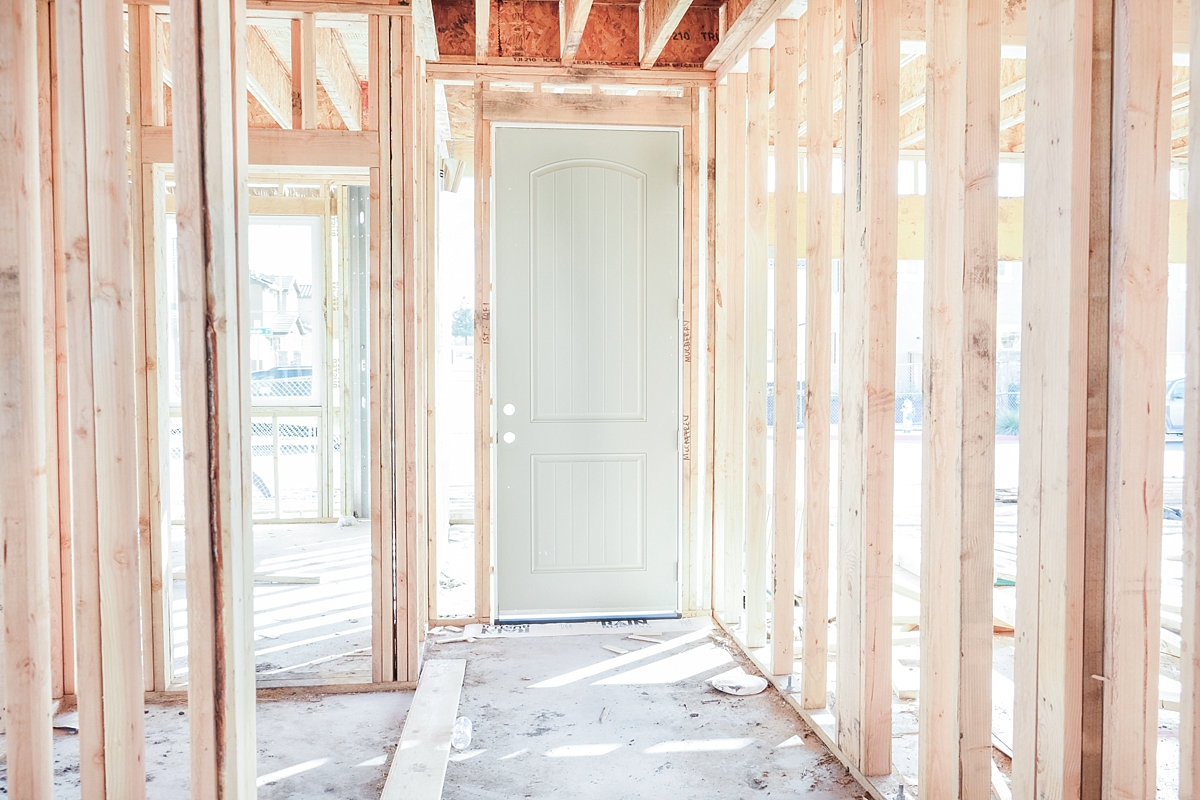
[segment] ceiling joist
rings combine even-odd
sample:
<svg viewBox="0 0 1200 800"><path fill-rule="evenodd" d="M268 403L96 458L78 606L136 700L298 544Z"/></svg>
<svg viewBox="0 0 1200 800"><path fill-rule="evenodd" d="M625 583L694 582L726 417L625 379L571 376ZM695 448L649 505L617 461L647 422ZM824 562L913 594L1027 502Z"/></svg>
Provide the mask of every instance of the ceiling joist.
<svg viewBox="0 0 1200 800"><path fill-rule="evenodd" d="M679 26L685 14L692 4L692 0L642 0L641 9L641 43L640 62L643 69L653 68L666 45Z"/></svg>
<svg viewBox="0 0 1200 800"><path fill-rule="evenodd" d="M437 62L440 58L436 26L434 18L432 0L412 0L411 11L417 49L421 57L429 62Z"/></svg>
<svg viewBox="0 0 1200 800"><path fill-rule="evenodd" d="M574 63L592 7L592 0L563 0L560 23L561 37L561 60L564 65L570 65Z"/></svg>

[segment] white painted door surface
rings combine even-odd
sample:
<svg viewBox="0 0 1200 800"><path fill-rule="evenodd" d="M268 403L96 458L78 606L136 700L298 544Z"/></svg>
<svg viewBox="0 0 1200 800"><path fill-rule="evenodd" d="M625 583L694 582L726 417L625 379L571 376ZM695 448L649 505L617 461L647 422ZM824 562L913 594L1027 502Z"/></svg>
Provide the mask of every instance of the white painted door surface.
<svg viewBox="0 0 1200 800"><path fill-rule="evenodd" d="M493 319L496 385L496 528L498 608L500 618L589 617L670 613L678 610L679 408L680 133L672 131L601 130L497 127L495 134L495 199L496 281Z"/></svg>

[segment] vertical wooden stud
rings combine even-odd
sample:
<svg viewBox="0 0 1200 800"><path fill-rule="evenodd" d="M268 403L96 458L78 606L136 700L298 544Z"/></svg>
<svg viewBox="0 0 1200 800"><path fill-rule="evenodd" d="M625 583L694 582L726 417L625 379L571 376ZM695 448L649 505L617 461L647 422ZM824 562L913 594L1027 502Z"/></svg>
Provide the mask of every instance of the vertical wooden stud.
<svg viewBox="0 0 1200 800"><path fill-rule="evenodd" d="M703 274L705 310L703 334L705 356L703 360L704 374L703 448L704 482L703 531L708 568L704 573L704 587L701 604L718 612L720 608L717 597L719 553L715 520L716 452L716 427L714 416L716 405L716 358L717 338L716 334L717 240L716 200L718 195L717 178L717 127L716 88L703 89L704 105L703 124L705 129L704 160L704 214L706 233Z"/></svg>
<svg viewBox="0 0 1200 800"><path fill-rule="evenodd" d="M1106 621L1104 657L1104 751L1101 792L1104 797L1150 797L1156 792L1162 531L1169 197L1172 10L1171 0L1156 0L1135 5L1114 2L1112 188L1110 296L1106 566Z"/></svg>
<svg viewBox="0 0 1200 800"><path fill-rule="evenodd" d="M141 579L140 560L136 377L132 274L129 244L128 166L124 148L126 121L121 104L124 93L125 59L123 12L116 7L62 0L58 4L58 97L63 125L59 136L63 180L82 189L64 199L62 220L67 296L68 368L71 428L76 632L77 690L80 711L81 785L87 797L143 797L145 792Z"/></svg>
<svg viewBox="0 0 1200 800"><path fill-rule="evenodd" d="M934 0L929 6L927 49L929 64L926 99L929 184L926 218L939 222L926 228L924 398L922 477L921 670L919 765L921 792L937 798L986 796L991 788L991 714L996 306L998 195L1000 29L997 4L972 0Z"/></svg>
<svg viewBox="0 0 1200 800"><path fill-rule="evenodd" d="M1200 180L1190 180L1188 188L1187 270L1184 421L1183 448L1184 452L1182 618L1181 643L1180 800L1198 800L1200 796L1200 562L1200 406ZM1200 87L1200 10L1193 8L1190 18L1190 79ZM1189 162L1200 163L1200 104L1189 104Z"/></svg>
<svg viewBox="0 0 1200 800"><path fill-rule="evenodd" d="M722 621L728 622L733 607L726 582L727 501L730 463L729 444L733 420L725 410L730 389L728 368L729 352L726 332L729 322L729 310L727 305L729 266L729 171L731 124L729 108L729 86L727 81L714 88L714 164L710 173L713 179L713 233L715 254L711 287L713 311L711 332L713 360L712 379L713 479L712 483L713 509L713 600L715 612Z"/></svg>
<svg viewBox="0 0 1200 800"><path fill-rule="evenodd" d="M767 48L752 48L749 53L747 150L746 323L745 329L746 393L745 436L746 492L746 585L747 641L750 647L761 647L766 645L766 592L768 504L766 480L767 438L767 321L768 205L767 183L769 131L768 109L771 53Z"/></svg>
<svg viewBox="0 0 1200 800"><path fill-rule="evenodd" d="M691 103L690 123L683 131L683 182L682 337L682 411L680 432L682 471L682 503L681 526L684 544L680 559L680 573L684 613L701 610L700 598L702 565L705 560L702 554L702 538L697 511L700 469L696 459L697 451L695 447L696 415L699 405L698 389L699 373L695 356L694 335L696 330L701 216L699 200L700 184L700 101L698 89L689 89L685 95Z"/></svg>
<svg viewBox="0 0 1200 800"><path fill-rule="evenodd" d="M776 20L774 79L775 87L775 247L774 290L775 312L774 451L773 494L774 516L773 551L772 668L775 675L792 675L794 658L795 589L797 521L796 515L798 358L799 160L799 118L800 22L794 19Z"/></svg>
<svg viewBox="0 0 1200 800"><path fill-rule="evenodd" d="M897 181L899 106L899 17L864 4L848 7L845 25L847 59L845 157L845 254L842 273L842 334L839 425L840 469L837 722L839 747L866 776L889 774L891 763L891 635L893 460L895 428L895 364L898 200Z"/></svg>
<svg viewBox="0 0 1200 800"><path fill-rule="evenodd" d="M0 183L7 188L0 195L0 240L7 243L0 251L0 410L0 445L5 453L0 479L0 502L4 506L3 553L0 587L5 629L0 653L3 675L4 720L7 744L7 785L10 796L46 800L53 796L49 598L46 511L45 383L43 373L43 310L38 130L38 83L36 3L32 0L6 0L0 8L5 23L0 28Z"/></svg>
<svg viewBox="0 0 1200 800"><path fill-rule="evenodd" d="M291 64L293 129L316 129L317 113L316 38L315 14L305 13L298 19L291 20Z"/></svg>
<svg viewBox="0 0 1200 800"><path fill-rule="evenodd" d="M1082 636L1084 588L1085 497L1088 386L1090 185L1089 174L1092 152L1091 86L1092 74L1092 2L1082 0L1050 6L1037 5L1029 8L1027 79L1025 241L1022 296L1022 340L1018 525L1013 797L1028 798L1046 794L1077 797L1080 792L1080 738L1082 706Z"/></svg>
<svg viewBox="0 0 1200 800"><path fill-rule="evenodd" d="M244 5L212 0L172 0L171 9L174 145L178 231L180 328L187 521L189 688L192 797L199 798L253 796L255 790L254 675L252 640L252 536L245 476L249 456L244 427L248 396L243 360L241 290L245 236L245 116L234 111L246 94L235 94L244 83L245 54L234 46L244 25Z"/></svg>
<svg viewBox="0 0 1200 800"><path fill-rule="evenodd" d="M736 626L742 618L744 592L745 520L745 461L744 457L746 393L746 356L745 321L747 233L746 227L747 78L745 73L731 73L728 77L729 155L724 171L728 184L726 212L729 220L726 247L727 266L726 285L722 292L726 311L725 348L727 397L717 413L727 415L730 421L724 456L726 463L724 503L724 583L725 623Z"/></svg>
<svg viewBox="0 0 1200 800"><path fill-rule="evenodd" d="M835 0L811 0L806 15L807 84L806 93L807 148L806 157L807 174L805 360L804 556L803 597L802 705L808 709L825 708L828 696L828 658L830 503L830 427L831 385L833 200L832 173L834 130L833 105L833 64Z"/></svg>
<svg viewBox="0 0 1200 800"><path fill-rule="evenodd" d="M475 87L474 190L475 194L475 313L474 361L475 423L475 497L474 524L476 545L475 556L475 616L481 620L490 620L492 612L491 480L492 436L492 413L490 319L491 277L491 124L482 114L482 94L486 87L485 82L477 81ZM476 18L487 20L485 14Z"/></svg>

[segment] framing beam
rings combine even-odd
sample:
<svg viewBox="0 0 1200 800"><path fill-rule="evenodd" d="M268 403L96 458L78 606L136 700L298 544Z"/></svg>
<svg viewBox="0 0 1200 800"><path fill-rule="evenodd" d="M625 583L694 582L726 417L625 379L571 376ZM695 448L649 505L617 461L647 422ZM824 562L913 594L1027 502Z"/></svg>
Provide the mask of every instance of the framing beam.
<svg viewBox="0 0 1200 800"><path fill-rule="evenodd" d="M45 399L40 179L39 175L37 18L35 0L1 0L0 15L6 21L0 27L0 185L6 187L0 195L0 271L4 289L0 294L0 442L4 455L0 476L0 502L4 507L3 552L0 591L5 625L0 650L0 698L3 702L7 744L7 784L9 795L36 800L53 798L53 760L51 730L50 611L46 503Z"/></svg>
<svg viewBox="0 0 1200 800"><path fill-rule="evenodd" d="M919 723L919 783L922 795L934 798L985 797L990 793L992 756L991 719L995 403L997 284L1000 41L999 6L987 0L933 0L929 6L927 114L929 182L926 218L940 223L926 226L924 414L922 429L921 657Z"/></svg>
<svg viewBox="0 0 1200 800"><path fill-rule="evenodd" d="M432 0L413 0L411 17L413 21L417 51L425 61L434 62L438 61L440 56L437 38L437 31L433 11Z"/></svg>
<svg viewBox="0 0 1200 800"><path fill-rule="evenodd" d="M839 746L859 770L870 777L891 772L891 633L893 486L894 465L898 199L897 189L900 29L897 15L864 12L862 6L848 9L845 28L847 59L846 97L856 99L846 106L845 161L845 254L842 273L842 343L839 440L840 464L837 722Z"/></svg>
<svg viewBox="0 0 1200 800"><path fill-rule="evenodd" d="M772 671L777 675L792 675L794 658L795 618L797 437L796 433L798 368L798 287L799 233L798 204L800 86L801 23L794 19L780 19L776 24L774 69L775 99L775 151L776 155L774 300L775 304L774 458L773 481L773 606L771 619Z"/></svg>
<svg viewBox="0 0 1200 800"><path fill-rule="evenodd" d="M563 0L561 16L560 17L561 61L564 66L571 66L575 61L592 6L592 0Z"/></svg>
<svg viewBox="0 0 1200 800"><path fill-rule="evenodd" d="M487 87L487 82L477 81L474 93L475 122L474 161L475 216L474 383L475 445L474 450L475 506L474 513L476 542L475 559L475 617L490 621L492 617L491 516L491 460L492 446L491 333L490 302L492 285L491 248L491 183L492 125L483 112L483 100Z"/></svg>
<svg viewBox="0 0 1200 800"><path fill-rule="evenodd" d="M120 8L112 5L60 0L57 5L60 180L83 191L66 193L60 207L66 296L76 632L77 692L80 716L81 786L90 798L145 797L139 507L132 272L129 242L128 168L125 153L126 118L122 108L125 70L124 21Z"/></svg>
<svg viewBox="0 0 1200 800"><path fill-rule="evenodd" d="M640 63L643 69L653 68L666 45L678 27L684 15L691 6L692 0L643 0L640 19L641 36Z"/></svg>
<svg viewBox="0 0 1200 800"><path fill-rule="evenodd" d="M1102 797L1148 797L1156 792L1162 530L1166 339L1171 99L1171 0L1153 0L1132 6L1124 2L1113 3L1113 69L1112 166L1106 564Z"/></svg>
<svg viewBox="0 0 1200 800"><path fill-rule="evenodd" d="M735 19L727 22L723 29L723 33L704 64L704 69L718 71L717 79L721 80L760 39L791 4L791 0L749 0Z"/></svg>
<svg viewBox="0 0 1200 800"><path fill-rule="evenodd" d="M249 391L244 382L247 288L245 283L247 146L245 98L245 4L218 0L172 0L173 115L179 262L180 360L182 366L187 554L189 698L192 797L202 800L254 796L256 772L252 584L253 544L248 487L249 448L243 421L248 420Z"/></svg>
<svg viewBox="0 0 1200 800"><path fill-rule="evenodd" d="M837 0L809 0L805 32L808 55L806 98L807 136L806 164L807 168L805 378L804 536L802 689L801 704L805 709L824 709L828 698L828 669L830 505L830 450L833 211L832 175L834 131L834 23Z"/></svg>
<svg viewBox="0 0 1200 800"><path fill-rule="evenodd" d="M350 131L362 131L362 89L360 81L346 51L340 32L333 28L320 27L315 30L315 66L316 76Z"/></svg>
<svg viewBox="0 0 1200 800"><path fill-rule="evenodd" d="M727 496L729 491L730 445L732 434L732 419L724 410L730 389L727 363L730 357L726 335L729 319L728 301L730 264L729 221L730 191L731 121L728 83L719 83L713 89L713 159L710 174L715 183L712 193L714 254L711 290L713 305L710 336L712 340L712 407L711 416L713 436L712 485L713 605L715 614L719 619L728 621L735 608L740 610L740 601L734 606L726 578L728 571L726 543L729 534L727 524Z"/></svg>

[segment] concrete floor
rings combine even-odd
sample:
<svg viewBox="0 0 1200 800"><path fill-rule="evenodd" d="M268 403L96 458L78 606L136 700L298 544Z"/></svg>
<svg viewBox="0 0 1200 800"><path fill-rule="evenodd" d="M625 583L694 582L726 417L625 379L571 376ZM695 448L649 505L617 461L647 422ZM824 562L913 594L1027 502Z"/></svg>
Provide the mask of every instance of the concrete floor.
<svg viewBox="0 0 1200 800"><path fill-rule="evenodd" d="M472 719L475 734L469 749L451 756L443 797L449 800L527 798L748 798L775 797L860 798L864 792L773 689L746 698L721 694L706 683L707 678L738 668L754 671L729 640L702 631L663 634L663 646L627 639L627 632L553 637L480 639L475 642L432 646L431 658L466 658L468 663L459 713ZM623 657L603 649L604 644L632 651ZM636 651L654 652L639 658Z"/></svg>
<svg viewBox="0 0 1200 800"><path fill-rule="evenodd" d="M258 800L373 800L379 797L412 697L412 691L330 694L308 689L275 690L270 697L260 697L257 704ZM148 703L145 717L146 731L147 798L151 800L189 800L190 753L186 695ZM55 735L55 797L59 800L79 799L79 743L76 735ZM55 715L55 726L77 726L77 712L67 711ZM0 796L6 795L6 774L0 764Z"/></svg>

